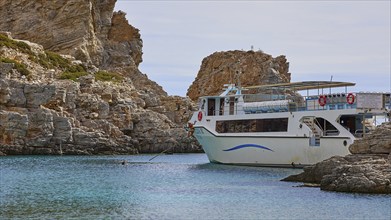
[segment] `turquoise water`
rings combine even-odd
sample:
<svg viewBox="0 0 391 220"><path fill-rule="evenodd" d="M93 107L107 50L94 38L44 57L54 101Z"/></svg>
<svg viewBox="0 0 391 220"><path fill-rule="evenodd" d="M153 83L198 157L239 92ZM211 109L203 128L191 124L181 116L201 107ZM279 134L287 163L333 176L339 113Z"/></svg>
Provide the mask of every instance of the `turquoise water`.
<svg viewBox="0 0 391 220"><path fill-rule="evenodd" d="M152 155L122 156L20 156L0 157L0 177L1 183L0 200L0 219L67 219L71 218L78 219L391 219L391 196L324 192L316 188L293 187L300 184L278 181L286 176L302 171L295 169L245 167L210 164L204 154L175 154L173 155L162 155L149 162ZM121 160L128 160L127 165L121 165Z"/></svg>

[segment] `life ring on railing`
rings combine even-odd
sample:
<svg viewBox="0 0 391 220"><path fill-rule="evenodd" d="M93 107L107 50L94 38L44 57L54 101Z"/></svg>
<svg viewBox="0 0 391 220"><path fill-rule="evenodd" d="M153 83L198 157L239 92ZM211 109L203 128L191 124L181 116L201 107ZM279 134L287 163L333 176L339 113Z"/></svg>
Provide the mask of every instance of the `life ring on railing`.
<svg viewBox="0 0 391 220"><path fill-rule="evenodd" d="M347 96L347 103L351 105L353 104L355 100L355 96L351 93L350 92Z"/></svg>
<svg viewBox="0 0 391 220"><path fill-rule="evenodd" d="M203 116L202 112L200 111L198 114L198 121L201 121Z"/></svg>
<svg viewBox="0 0 391 220"><path fill-rule="evenodd" d="M320 106L322 106L326 105L327 101L327 99L325 95L321 95L318 100Z"/></svg>

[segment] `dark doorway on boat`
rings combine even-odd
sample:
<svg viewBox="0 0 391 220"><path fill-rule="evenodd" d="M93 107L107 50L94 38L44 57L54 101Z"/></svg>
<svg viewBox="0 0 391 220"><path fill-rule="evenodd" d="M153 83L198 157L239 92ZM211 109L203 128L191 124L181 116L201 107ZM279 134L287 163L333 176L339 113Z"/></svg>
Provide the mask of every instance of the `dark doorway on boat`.
<svg viewBox="0 0 391 220"><path fill-rule="evenodd" d="M208 99L208 106L207 104L208 108L208 116L216 115L215 114L215 104L216 100L214 98L212 99Z"/></svg>
<svg viewBox="0 0 391 220"><path fill-rule="evenodd" d="M353 134L356 129L356 119L354 115L353 116L347 115L345 115L340 117L340 124L345 128Z"/></svg>
<svg viewBox="0 0 391 220"><path fill-rule="evenodd" d="M363 131L363 127L362 123L363 117L362 115L342 115L339 121L341 125L351 133L357 137L362 137L364 132ZM366 133L370 131L369 130L368 128L364 128L366 129ZM371 116L368 116L368 118L371 118Z"/></svg>

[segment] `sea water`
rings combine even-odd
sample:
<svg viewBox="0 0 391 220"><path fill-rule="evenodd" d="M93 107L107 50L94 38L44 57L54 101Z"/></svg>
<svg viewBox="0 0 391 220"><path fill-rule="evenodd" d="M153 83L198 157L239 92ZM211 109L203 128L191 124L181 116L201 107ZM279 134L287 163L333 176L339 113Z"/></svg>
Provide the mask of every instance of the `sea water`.
<svg viewBox="0 0 391 220"><path fill-rule="evenodd" d="M221 165L209 163L205 154L176 154L172 155L163 155L150 160L155 155L117 156L14 156L0 157L0 219L387 219L391 219L391 195L351 194L322 191L318 188L295 187L300 183L280 182L282 178L301 172L300 169L267 168ZM121 164L125 159L126 165Z"/></svg>

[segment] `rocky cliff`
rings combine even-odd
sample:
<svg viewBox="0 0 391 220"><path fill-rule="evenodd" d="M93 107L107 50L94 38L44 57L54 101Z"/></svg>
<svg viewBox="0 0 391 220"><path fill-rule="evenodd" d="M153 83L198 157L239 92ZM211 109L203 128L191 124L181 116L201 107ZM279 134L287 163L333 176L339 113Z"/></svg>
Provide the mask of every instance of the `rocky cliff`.
<svg viewBox="0 0 391 220"><path fill-rule="evenodd" d="M352 154L342 157L338 155L309 167L305 167L303 173L285 178L284 181L293 181L320 184L321 190L345 192L372 193L382 193L391 194L391 122L382 125L362 139L356 141L348 148Z"/></svg>
<svg viewBox="0 0 391 220"><path fill-rule="evenodd" d="M145 153L160 152L170 147L176 152L192 152L201 150L194 139L188 138L183 126L194 109L194 103L188 98L169 96L160 86L138 70L138 66L142 59L142 42L138 29L129 25L123 12L113 12L115 0L66 1L60 0L48 1L30 0L2 1L0 3L0 31L9 31L0 33L0 154L57 154L61 151L65 154L78 154Z"/></svg>
<svg viewBox="0 0 391 220"><path fill-rule="evenodd" d="M192 100L196 101L200 96L211 95L217 95L221 93L224 84L241 82L241 86L250 86L267 84L282 83L290 82L291 76L289 72L289 64L284 56L282 55L275 58L261 51L242 51L237 50L233 51L217 52L203 59L200 69L196 78L192 85L189 88L187 94Z"/></svg>
<svg viewBox="0 0 391 220"><path fill-rule="evenodd" d="M135 67L142 61L142 41L140 37L139 30L128 24L123 12L113 12L116 0L89 0L85 1L73 0L64 1L64 0L43 1L37 0L18 0L12 1L0 0L0 30L11 32L14 38L26 40L40 44L47 50L70 55L81 61L91 63L97 66L103 67L112 65L123 64Z"/></svg>
<svg viewBox="0 0 391 220"><path fill-rule="evenodd" d="M194 102L188 98L167 95L163 88L139 71L138 66L142 61L142 42L139 30L128 23L123 12L113 12L116 0L67 0L42 1L38 0L16 0L10 1L0 0L0 71L0 154L112 154L145 153L160 152L169 148L176 152L199 152L200 148L194 138L188 138L183 128L195 107ZM237 82L239 78L243 86L249 85L274 83L290 81L289 65L283 55L275 58L260 51L229 51L214 53L203 60L199 74L187 93L194 101L201 95L220 93L223 84Z"/></svg>

